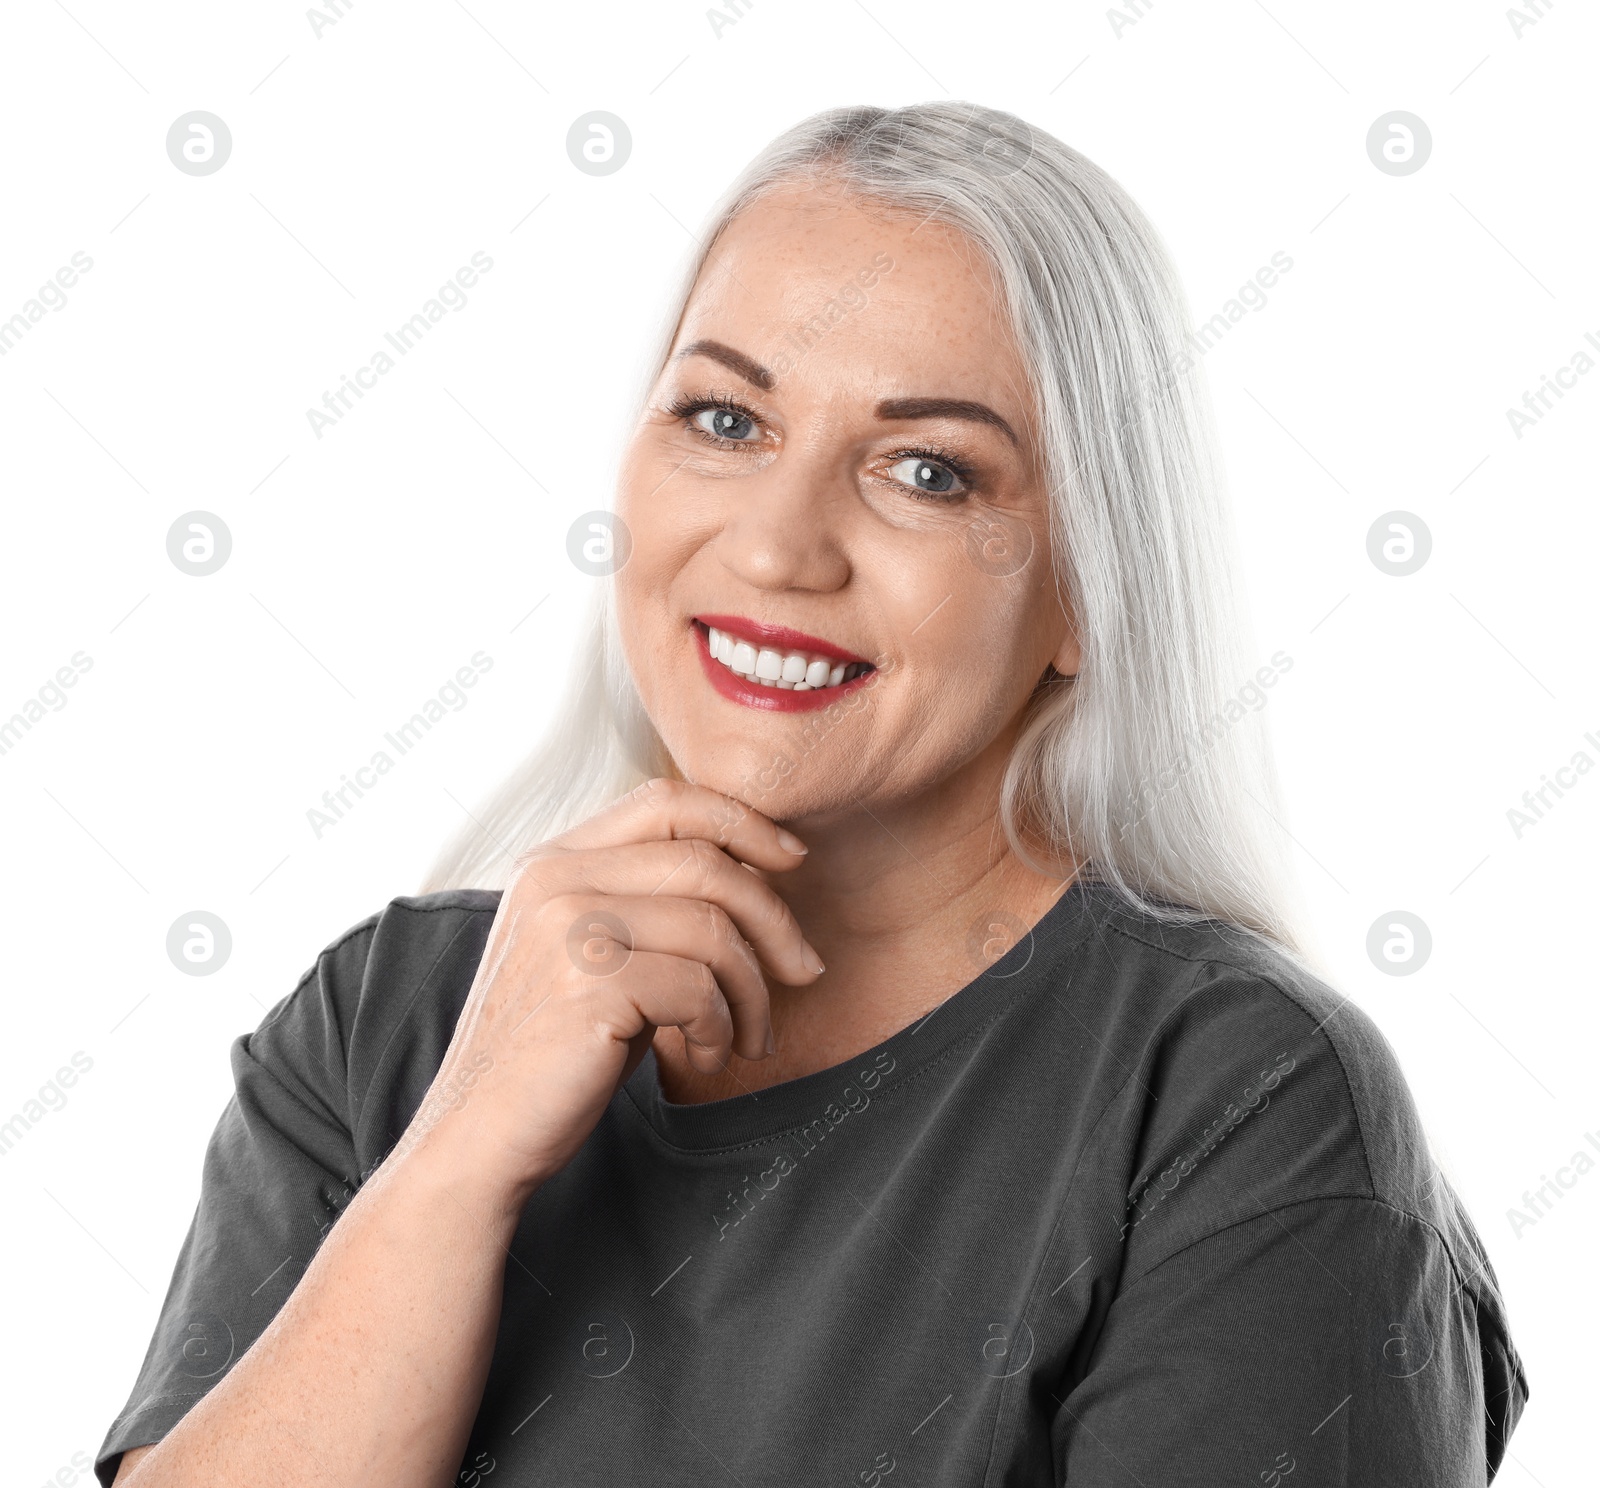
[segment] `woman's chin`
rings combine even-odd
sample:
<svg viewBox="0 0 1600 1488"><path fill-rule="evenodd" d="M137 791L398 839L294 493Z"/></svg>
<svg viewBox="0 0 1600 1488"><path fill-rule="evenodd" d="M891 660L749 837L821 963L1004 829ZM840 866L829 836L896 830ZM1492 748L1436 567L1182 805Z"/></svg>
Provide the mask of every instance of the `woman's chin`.
<svg viewBox="0 0 1600 1488"><path fill-rule="evenodd" d="M677 758L677 768L686 780L727 796L778 822L792 823L804 820L826 821L862 808L866 803L863 792L853 789L843 780L837 762L830 766L753 748L743 752L747 757L730 762L730 751L716 751L703 760Z"/></svg>

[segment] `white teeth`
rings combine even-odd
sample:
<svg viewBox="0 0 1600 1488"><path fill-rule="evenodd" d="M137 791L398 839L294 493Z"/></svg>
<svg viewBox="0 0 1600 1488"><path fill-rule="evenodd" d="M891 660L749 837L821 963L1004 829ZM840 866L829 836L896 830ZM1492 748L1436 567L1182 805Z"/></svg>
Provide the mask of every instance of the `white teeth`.
<svg viewBox="0 0 1600 1488"><path fill-rule="evenodd" d="M707 645L712 657L746 680L784 690L807 691L840 685L848 675L852 678L868 669L865 664L836 662L807 653L758 647L713 627L708 627Z"/></svg>

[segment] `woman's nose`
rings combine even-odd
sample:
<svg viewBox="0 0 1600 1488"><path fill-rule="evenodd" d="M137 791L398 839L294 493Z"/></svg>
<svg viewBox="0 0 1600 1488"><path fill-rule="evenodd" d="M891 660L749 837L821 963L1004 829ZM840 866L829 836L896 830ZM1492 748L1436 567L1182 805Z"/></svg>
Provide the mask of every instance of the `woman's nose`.
<svg viewBox="0 0 1600 1488"><path fill-rule="evenodd" d="M827 457L786 452L765 469L726 483L726 505L715 549L722 564L753 587L776 590L792 588L827 591L843 586L850 567L845 545L849 514L854 506L854 490L845 470Z"/></svg>

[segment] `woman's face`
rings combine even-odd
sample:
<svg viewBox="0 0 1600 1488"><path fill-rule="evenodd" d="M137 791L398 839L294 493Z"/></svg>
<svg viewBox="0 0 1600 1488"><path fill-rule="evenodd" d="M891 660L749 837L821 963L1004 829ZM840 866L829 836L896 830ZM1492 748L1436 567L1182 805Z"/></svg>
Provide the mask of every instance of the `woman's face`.
<svg viewBox="0 0 1600 1488"><path fill-rule="evenodd" d="M1075 674L1078 654L1050 574L1046 503L1026 372L983 259L967 239L940 224L851 198L830 184L788 186L747 209L718 239L623 463L617 508L632 537L632 552L615 578L623 644L645 707L683 777L738 798L786 822L910 798L1008 745L1046 665Z"/></svg>

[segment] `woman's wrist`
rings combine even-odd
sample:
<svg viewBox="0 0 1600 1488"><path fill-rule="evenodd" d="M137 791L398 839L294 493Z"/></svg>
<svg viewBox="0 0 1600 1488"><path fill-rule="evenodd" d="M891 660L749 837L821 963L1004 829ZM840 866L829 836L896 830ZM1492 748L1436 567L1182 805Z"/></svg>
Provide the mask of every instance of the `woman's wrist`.
<svg viewBox="0 0 1600 1488"><path fill-rule="evenodd" d="M404 1196L403 1202L416 1202L433 1213L443 1206L452 1206L507 1242L527 1202L549 1174L525 1175L510 1171L504 1161L483 1151L482 1145L459 1139L454 1133L435 1129L417 1138L405 1137L369 1181L369 1188L378 1183L389 1193Z"/></svg>

